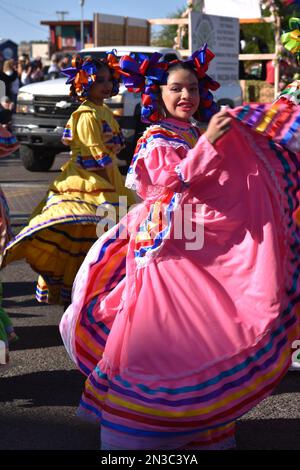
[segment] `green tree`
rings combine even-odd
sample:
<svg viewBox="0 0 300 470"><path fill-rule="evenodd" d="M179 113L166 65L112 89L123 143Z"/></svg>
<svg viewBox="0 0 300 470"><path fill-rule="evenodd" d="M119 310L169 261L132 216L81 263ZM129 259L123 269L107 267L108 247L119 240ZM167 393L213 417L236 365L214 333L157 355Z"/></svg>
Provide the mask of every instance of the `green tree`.
<svg viewBox="0 0 300 470"><path fill-rule="evenodd" d="M160 31L153 35L151 42L153 46L168 47L173 47L174 41L175 36L176 38L177 32L177 25L165 25L160 28ZM187 8L183 6L174 13L169 14L167 18L181 18L181 16L186 9ZM189 38L185 37L183 47L186 48L188 47L188 39Z"/></svg>
<svg viewBox="0 0 300 470"><path fill-rule="evenodd" d="M275 51L274 30L274 25L269 23L265 24L256 23L254 24L242 24L241 28L246 44L243 53L250 53L269 52L271 53ZM275 10L277 14L281 17L282 30L284 31L288 29L288 22L290 17L296 16L300 16L300 8L295 4L286 5L282 0L266 0L261 2L263 6L262 11L262 16L265 17L270 16L271 12Z"/></svg>
<svg viewBox="0 0 300 470"><path fill-rule="evenodd" d="M262 8L262 12L263 16L270 16L271 13L275 11L281 18L282 26L283 30L288 29L288 22L290 17L296 17L300 15L300 10L299 1L297 0L292 3L287 4L287 0L261 0Z"/></svg>
<svg viewBox="0 0 300 470"><path fill-rule="evenodd" d="M241 24L241 30L246 43L245 47L242 52L251 54L260 53L268 53L274 52L275 48L274 33L274 26L269 23L264 24L258 23L252 24Z"/></svg>
<svg viewBox="0 0 300 470"><path fill-rule="evenodd" d="M253 53L266 52L266 48L270 52L274 52L275 47L274 38L274 26L271 24L244 24L240 26L246 42L246 46L243 52L246 53ZM288 21L291 16L300 16L300 7L296 4L286 5L283 0L264 0L260 3L265 6L262 10L262 16L270 16L270 10L275 7L282 19L282 27L283 31L288 30ZM159 46L172 47L177 33L177 25L168 25L161 27L160 31L153 35L152 44ZM168 15L169 18L180 18L182 14L186 9L186 6L183 6L174 13ZM188 49L188 36L185 35L183 47Z"/></svg>

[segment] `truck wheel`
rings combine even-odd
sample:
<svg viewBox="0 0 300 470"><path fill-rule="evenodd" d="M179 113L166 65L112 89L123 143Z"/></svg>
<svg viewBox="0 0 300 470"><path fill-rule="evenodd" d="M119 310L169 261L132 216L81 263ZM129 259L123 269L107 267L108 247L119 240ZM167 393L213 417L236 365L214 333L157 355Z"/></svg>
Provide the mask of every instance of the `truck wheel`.
<svg viewBox="0 0 300 470"><path fill-rule="evenodd" d="M54 153L48 151L47 153L45 150L45 152L41 154L40 165L40 170L42 171L46 171L50 170L54 162L56 154L52 154Z"/></svg>
<svg viewBox="0 0 300 470"><path fill-rule="evenodd" d="M38 171L48 171L53 164L55 158L55 154L45 149L41 149L37 150L27 146L21 144L20 149L20 157L23 164L26 169L33 172Z"/></svg>

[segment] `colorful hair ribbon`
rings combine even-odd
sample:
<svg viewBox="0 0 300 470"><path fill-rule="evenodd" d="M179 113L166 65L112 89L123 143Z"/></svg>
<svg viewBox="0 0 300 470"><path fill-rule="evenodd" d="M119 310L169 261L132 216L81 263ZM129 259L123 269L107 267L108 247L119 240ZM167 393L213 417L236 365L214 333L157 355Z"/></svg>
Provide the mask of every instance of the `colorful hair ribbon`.
<svg viewBox="0 0 300 470"><path fill-rule="evenodd" d="M159 119L157 93L159 85L166 83L167 76L166 72L169 65L165 62L161 61L162 54L158 53L154 53L150 58L144 54L130 55L132 56L125 55L120 60L121 73L123 82L128 91L142 94L141 121L148 123L155 122Z"/></svg>
<svg viewBox="0 0 300 470"><path fill-rule="evenodd" d="M122 80L125 86L130 92L134 92L139 93L144 91L145 85L145 75L141 73L140 68L140 64L131 56L126 55L120 58L120 67L122 71Z"/></svg>
<svg viewBox="0 0 300 470"><path fill-rule="evenodd" d="M207 43L202 48L196 51L186 61L176 60L169 62L161 61L162 54L156 52L150 57L140 54L134 55L126 55L121 58L119 63L121 70L122 80L128 91L142 94L141 120L146 123L150 123L157 122L161 117L159 113L158 96L159 86L167 83L168 72L169 68L178 64L188 64L189 68L195 71L199 81L199 88L201 109L200 110L201 119L207 121L217 110L217 106L213 99L213 94L208 90L216 90L221 85L206 74L210 61L214 58L214 54L207 48Z"/></svg>
<svg viewBox="0 0 300 470"><path fill-rule="evenodd" d="M218 110L217 104L214 102L214 98L210 90L214 91L221 87L219 83L206 74L208 68L211 61L215 56L210 49L209 50L206 43L201 48L196 51L186 60L184 62L190 65L197 75L199 82L200 105L199 112L201 121L207 122Z"/></svg>
<svg viewBox="0 0 300 470"><path fill-rule="evenodd" d="M75 93L81 100L85 99L92 84L95 82L97 74L97 62L105 64L108 66L112 74L113 82L113 87L111 95L112 96L116 95L119 90L120 67L119 67L115 48L114 50L107 52L107 59L94 59L90 57L83 60L79 55L72 57L72 67L64 69L60 72L64 75L68 77L66 84L70 84L74 89Z"/></svg>
<svg viewBox="0 0 300 470"><path fill-rule="evenodd" d="M110 50L112 51L107 51L106 53L107 55L106 62L109 68L110 68L114 78L119 79L120 75L120 69L119 62L117 56L117 50L115 49Z"/></svg>
<svg viewBox="0 0 300 470"><path fill-rule="evenodd" d="M166 74L167 64L164 62L159 62L162 56L160 53L154 53L150 58L144 54L130 55L131 56L125 55L120 60L120 65L123 82L128 90L136 93L145 92L146 84L149 86L156 84L161 84L166 78Z"/></svg>
<svg viewBox="0 0 300 470"><path fill-rule="evenodd" d="M214 91L220 87L220 84L207 75L206 75L209 65L211 61L215 56L210 49L209 50L206 43L200 49L196 51L187 59L183 62L190 64L195 71L200 81L201 80L205 80L206 88Z"/></svg>
<svg viewBox="0 0 300 470"><path fill-rule="evenodd" d="M112 51L106 51L107 57L105 61L111 72L113 80L113 87L112 91L111 96L114 96L118 94L119 90L119 83L121 71L118 58L117 57L117 50L115 49L110 50Z"/></svg>
<svg viewBox="0 0 300 470"><path fill-rule="evenodd" d="M96 77L97 70L95 65L91 59L83 60L80 56L76 56L72 58L72 67L68 68L62 70L61 73L68 77L66 84L71 84L74 88L76 94L80 99L86 96L90 87L94 82Z"/></svg>

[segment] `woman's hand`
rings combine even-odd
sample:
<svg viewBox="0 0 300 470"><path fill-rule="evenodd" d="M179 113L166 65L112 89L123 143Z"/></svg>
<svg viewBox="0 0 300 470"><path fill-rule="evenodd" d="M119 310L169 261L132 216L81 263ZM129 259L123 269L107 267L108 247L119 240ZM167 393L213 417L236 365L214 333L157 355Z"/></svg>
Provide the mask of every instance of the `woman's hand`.
<svg viewBox="0 0 300 470"><path fill-rule="evenodd" d="M215 114L211 119L205 134L208 140L211 144L213 144L223 135L230 129L231 116L228 113L226 109L224 109Z"/></svg>

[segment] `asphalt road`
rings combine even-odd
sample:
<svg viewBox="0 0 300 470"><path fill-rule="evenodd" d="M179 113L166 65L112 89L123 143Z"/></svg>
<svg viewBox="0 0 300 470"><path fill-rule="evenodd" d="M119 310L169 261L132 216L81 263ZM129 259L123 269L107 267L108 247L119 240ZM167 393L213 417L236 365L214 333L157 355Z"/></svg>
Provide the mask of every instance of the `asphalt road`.
<svg viewBox="0 0 300 470"><path fill-rule="evenodd" d="M79 372L75 370L64 349L57 327L62 314L62 307L39 305L34 298L36 275L25 262L18 262L5 268L0 274L4 287L4 306L11 317L20 340L11 346L10 364L0 368L0 450L95 450L99 448L99 433L96 426L83 422L75 416L76 408L80 398L84 379ZM238 449L244 450L287 449L300 450L300 372L289 372L272 396L265 400L238 422L237 431ZM45 192L48 184L58 173L59 167L67 160L68 155L61 155L57 160L53 169L47 173L31 173L24 170L16 155L0 161L0 183L7 197L10 206L14 231L18 231L35 205Z"/></svg>

